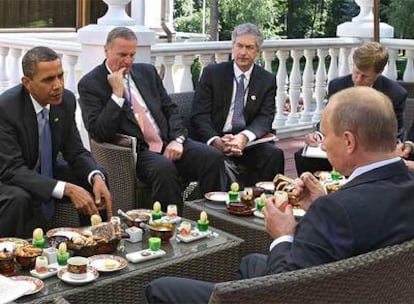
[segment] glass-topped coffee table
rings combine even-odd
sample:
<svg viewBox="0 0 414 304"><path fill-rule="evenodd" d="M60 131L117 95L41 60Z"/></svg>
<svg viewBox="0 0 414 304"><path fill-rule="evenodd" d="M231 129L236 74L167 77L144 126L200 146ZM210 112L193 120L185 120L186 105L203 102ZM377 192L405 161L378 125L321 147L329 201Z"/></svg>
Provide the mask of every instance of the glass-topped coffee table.
<svg viewBox="0 0 414 304"><path fill-rule="evenodd" d="M168 275L173 276L180 276L216 282L222 281L233 280L239 263L239 250L243 240L220 230L210 227L212 234L209 238L205 238L189 243L185 243L175 238L171 239L169 243L161 247L167 254L159 258L138 263L128 263L127 267L116 272L108 273L100 273L99 277L93 282L79 286L69 285L55 276L44 280L45 287L35 294L19 298L15 303L52 303L55 298L59 296L72 303L131 303L135 304L144 302L144 287L152 280L159 277ZM143 241L138 243L131 243L124 241L125 251L112 253L124 257L128 253L148 248L148 232L145 232ZM29 273L19 272L18 275L29 275Z"/></svg>

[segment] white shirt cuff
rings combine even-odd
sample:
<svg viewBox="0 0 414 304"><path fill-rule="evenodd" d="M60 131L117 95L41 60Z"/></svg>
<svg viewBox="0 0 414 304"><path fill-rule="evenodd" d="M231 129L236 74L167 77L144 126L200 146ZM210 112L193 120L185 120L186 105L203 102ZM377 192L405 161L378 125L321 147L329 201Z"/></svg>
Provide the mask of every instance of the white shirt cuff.
<svg viewBox="0 0 414 304"><path fill-rule="evenodd" d="M51 195L54 198L58 199L62 199L64 195L65 185L66 187L66 182L61 181L57 181L57 183L54 188Z"/></svg>
<svg viewBox="0 0 414 304"><path fill-rule="evenodd" d="M293 243L294 238L293 235L285 235L277 238L271 243L269 251L272 251L273 248L280 243L284 242L288 242Z"/></svg>
<svg viewBox="0 0 414 304"><path fill-rule="evenodd" d="M124 103L125 99L121 97L119 97L114 94L111 95L112 101L113 99L115 103L120 107L122 107Z"/></svg>
<svg viewBox="0 0 414 304"><path fill-rule="evenodd" d="M249 142L250 142L256 139L256 135L252 132L248 130L244 130L241 132L240 133L245 135L246 137L247 135L248 141Z"/></svg>
<svg viewBox="0 0 414 304"><path fill-rule="evenodd" d="M104 175L100 170L94 170L90 172L88 176L88 183L89 181L90 185L94 185L92 183L92 178L95 174L99 174L101 176L103 180L105 180L105 176Z"/></svg>
<svg viewBox="0 0 414 304"><path fill-rule="evenodd" d="M214 140L221 137L217 136L214 136L207 141L207 145L211 145Z"/></svg>

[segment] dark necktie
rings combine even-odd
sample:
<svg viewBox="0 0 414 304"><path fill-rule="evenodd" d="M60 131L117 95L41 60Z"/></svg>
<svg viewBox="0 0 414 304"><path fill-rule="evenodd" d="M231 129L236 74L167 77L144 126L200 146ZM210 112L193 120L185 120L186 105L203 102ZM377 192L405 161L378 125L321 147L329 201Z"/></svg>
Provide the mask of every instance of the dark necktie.
<svg viewBox="0 0 414 304"><path fill-rule="evenodd" d="M239 81L236 80L236 91L234 103L234 110L232 120L232 131L233 133L237 133L244 129L246 124L245 122L244 113L244 98L245 92L244 83L245 75L241 74L239 78Z"/></svg>
<svg viewBox="0 0 414 304"><path fill-rule="evenodd" d="M49 177L53 177L53 172L52 149L52 145L51 132L49 122L49 110L45 107L41 112L41 116L39 121L40 125L39 127L41 130L40 138L41 170L41 175ZM42 203L42 213L46 220L50 220L54 214L54 208L55 210L54 201L52 198L47 201Z"/></svg>

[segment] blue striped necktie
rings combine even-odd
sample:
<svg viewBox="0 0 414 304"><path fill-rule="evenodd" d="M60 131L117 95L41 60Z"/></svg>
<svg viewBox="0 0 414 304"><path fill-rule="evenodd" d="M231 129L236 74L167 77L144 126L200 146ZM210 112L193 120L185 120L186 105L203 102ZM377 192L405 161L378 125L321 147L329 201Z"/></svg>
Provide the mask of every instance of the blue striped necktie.
<svg viewBox="0 0 414 304"><path fill-rule="evenodd" d="M233 133L237 133L244 129L246 124L244 116L244 100L245 92L244 83L245 75L241 74L239 78L239 81L236 80L236 91L234 103L234 109L232 119L232 131Z"/></svg>
<svg viewBox="0 0 414 304"><path fill-rule="evenodd" d="M41 165L41 175L53 178L53 170L52 149L52 145L51 132L49 122L49 109L44 108L41 112L40 123L39 127L41 131L40 138L40 143ZM54 214L55 208L54 204L54 200L51 198L42 204L42 213L46 220L50 220Z"/></svg>

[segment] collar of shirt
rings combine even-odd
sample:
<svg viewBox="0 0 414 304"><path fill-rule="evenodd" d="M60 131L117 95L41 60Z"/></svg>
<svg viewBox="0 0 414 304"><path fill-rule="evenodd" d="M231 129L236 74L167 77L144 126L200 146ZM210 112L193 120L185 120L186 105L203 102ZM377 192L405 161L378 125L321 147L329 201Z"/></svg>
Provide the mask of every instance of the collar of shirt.
<svg viewBox="0 0 414 304"><path fill-rule="evenodd" d="M32 95L30 95L31 100L36 114L37 116L44 108L48 108L46 109L50 110L50 104L48 104L44 107L43 107L36 101Z"/></svg>
<svg viewBox="0 0 414 304"><path fill-rule="evenodd" d="M360 175L361 175L369 171L371 171L380 167L382 167L399 161L402 159L399 157L396 157L389 159L372 163L368 165L363 166L356 169L355 169L346 181L346 183Z"/></svg>
<svg viewBox="0 0 414 304"><path fill-rule="evenodd" d="M241 74L244 74L245 76L245 83L249 83L252 71L253 70L254 64L245 72L241 71L238 66L234 63L234 71L235 79L237 79L238 80Z"/></svg>

